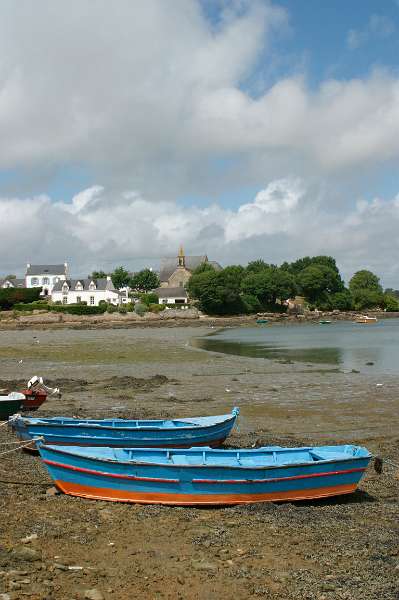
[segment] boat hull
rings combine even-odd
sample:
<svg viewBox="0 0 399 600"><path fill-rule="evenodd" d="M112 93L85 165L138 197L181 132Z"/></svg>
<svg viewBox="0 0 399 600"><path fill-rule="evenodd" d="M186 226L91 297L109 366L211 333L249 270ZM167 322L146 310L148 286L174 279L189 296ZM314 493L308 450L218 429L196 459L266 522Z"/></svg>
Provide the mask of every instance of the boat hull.
<svg viewBox="0 0 399 600"><path fill-rule="evenodd" d="M216 447L220 446L231 432L235 424L239 410L234 410L232 414L219 417L197 418L197 425L191 424L182 420L175 422L184 424L182 426L173 428L163 427L133 427L123 426L121 420L114 422L114 426L107 426L91 424L70 425L71 418L67 424L57 423L57 419L32 419L20 417L10 420L10 425L21 439L25 440L40 438L47 444L58 445L123 448L128 447L189 448L195 446L207 446Z"/></svg>
<svg viewBox="0 0 399 600"><path fill-rule="evenodd" d="M25 398L22 405L22 410L31 411L35 411L45 402L47 398L47 394L42 391L35 391L26 389L22 393L24 394Z"/></svg>
<svg viewBox="0 0 399 600"><path fill-rule="evenodd" d="M4 400L0 401L0 420L6 420L12 415L16 413L20 410L23 400L19 399L17 400Z"/></svg>
<svg viewBox="0 0 399 600"><path fill-rule="evenodd" d="M93 455L87 456L64 449L39 444L39 452L56 486L66 494L94 499L146 504L191 505L229 505L268 502L305 500L348 494L354 492L370 460L370 456L354 457L303 464L290 464L278 466L233 468L224 466L193 464L173 464L173 450L170 464L157 464L115 461L111 458L98 459ZM231 451L221 450L206 450L202 454L218 453L220 457ZM200 449L193 448L195 452L200 455ZM190 449L186 458L190 463ZM151 458L150 450L143 450L148 453Z"/></svg>

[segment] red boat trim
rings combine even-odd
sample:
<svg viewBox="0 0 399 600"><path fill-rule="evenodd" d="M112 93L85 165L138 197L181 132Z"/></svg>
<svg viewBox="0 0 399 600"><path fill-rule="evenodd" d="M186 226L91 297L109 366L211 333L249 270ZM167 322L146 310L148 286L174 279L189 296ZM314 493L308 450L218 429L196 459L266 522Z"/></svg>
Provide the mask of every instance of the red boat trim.
<svg viewBox="0 0 399 600"><path fill-rule="evenodd" d="M118 502L123 502L147 504L158 504L187 506L192 505L217 505L221 506L252 503L257 502L268 502L291 501L315 499L352 493L356 490L357 484L348 484L307 489L256 494L194 494L172 493L144 492L92 487L60 480L56 480L55 484L62 492L74 496Z"/></svg>
<svg viewBox="0 0 399 600"><path fill-rule="evenodd" d="M246 479L228 480L194 479L193 478L192 483L209 484L246 484L276 482L305 479L346 474L357 472L364 472L366 468L353 468L353 469L334 471L310 474L292 476L260 479Z"/></svg>
<svg viewBox="0 0 399 600"><path fill-rule="evenodd" d="M129 475L108 473L84 468L70 465L67 465L46 459L44 459L43 462L48 465L56 467L83 473L119 479L124 479L138 481L152 482L173 483L178 483L181 481L178 479L161 478L149 477L144 477Z"/></svg>

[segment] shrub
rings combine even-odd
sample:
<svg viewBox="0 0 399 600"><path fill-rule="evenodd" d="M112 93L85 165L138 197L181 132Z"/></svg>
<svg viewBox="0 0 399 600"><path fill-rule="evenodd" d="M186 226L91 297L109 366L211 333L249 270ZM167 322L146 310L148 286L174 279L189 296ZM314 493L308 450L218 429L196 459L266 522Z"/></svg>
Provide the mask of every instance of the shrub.
<svg viewBox="0 0 399 600"><path fill-rule="evenodd" d="M149 307L152 304L158 304L158 298L157 294L153 293L143 293L145 294L140 294L140 302L144 304Z"/></svg>
<svg viewBox="0 0 399 600"><path fill-rule="evenodd" d="M13 309L17 311L23 311L44 310L50 310L48 302L39 300L39 301L28 303L18 303L14 304Z"/></svg>
<svg viewBox="0 0 399 600"><path fill-rule="evenodd" d="M134 312L135 307L135 303L133 302L129 302L124 306L126 306L126 310L129 312Z"/></svg>
<svg viewBox="0 0 399 600"><path fill-rule="evenodd" d="M118 312L121 314L127 314L128 310L127 312L127 307L122 305L118 307Z"/></svg>
<svg viewBox="0 0 399 600"><path fill-rule="evenodd" d="M144 316L144 315L147 311L147 307L146 305L141 303L137 303L134 308L134 312L140 316Z"/></svg>
<svg viewBox="0 0 399 600"><path fill-rule="evenodd" d="M15 304L26 303L30 303L38 301L40 298L41 287L36 288L6 288L0 289L0 310L6 310L11 309Z"/></svg>
<svg viewBox="0 0 399 600"><path fill-rule="evenodd" d="M158 313L164 311L165 309L165 305L163 304L159 304L155 303L149 305L149 311L154 313Z"/></svg>
<svg viewBox="0 0 399 600"><path fill-rule="evenodd" d="M106 312L109 313L113 313L117 312L118 308L118 307L110 303L108 303L106 307Z"/></svg>
<svg viewBox="0 0 399 600"><path fill-rule="evenodd" d="M52 311L78 315L93 315L104 314L106 307L102 306L93 306L82 304L66 304L56 305L54 304L49 307Z"/></svg>

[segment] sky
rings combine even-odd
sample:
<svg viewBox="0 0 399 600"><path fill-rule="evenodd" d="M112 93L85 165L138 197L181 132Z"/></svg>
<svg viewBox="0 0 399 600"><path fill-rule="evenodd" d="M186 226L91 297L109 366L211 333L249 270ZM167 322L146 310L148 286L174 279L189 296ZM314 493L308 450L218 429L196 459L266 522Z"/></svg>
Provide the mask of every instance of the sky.
<svg viewBox="0 0 399 600"><path fill-rule="evenodd" d="M399 288L399 49L399 0L277 0L134 0L74 0L54 2L50 0L2 0L0 7L0 274L23 274L26 263L69 263L72 274L82 276L96 269L158 267L161 256L175 256L181 243L187 254L205 254L224 265L260 259L277 264L307 255L326 254L334 256L346 280L363 267L378 273L384 286Z"/></svg>

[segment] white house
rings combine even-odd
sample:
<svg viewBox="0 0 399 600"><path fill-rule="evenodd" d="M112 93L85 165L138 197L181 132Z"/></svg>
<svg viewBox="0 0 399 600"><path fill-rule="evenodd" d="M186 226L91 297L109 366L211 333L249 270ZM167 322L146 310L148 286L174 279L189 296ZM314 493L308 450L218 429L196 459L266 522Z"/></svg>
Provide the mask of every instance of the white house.
<svg viewBox="0 0 399 600"><path fill-rule="evenodd" d="M4 279L0 279L0 287L3 288L25 288L25 279L17 278L8 278Z"/></svg>
<svg viewBox="0 0 399 600"><path fill-rule="evenodd" d="M59 281L64 281L67 279L68 271L68 267L67 263L55 265L33 265L28 262L25 278L25 287L29 288L36 287L42 287L42 295L45 296L51 295L54 285Z"/></svg>
<svg viewBox="0 0 399 600"><path fill-rule="evenodd" d="M168 305L173 304L177 304L184 305L188 304L188 296L186 291L184 287L161 287L153 291L158 296L160 304L164 304Z"/></svg>
<svg viewBox="0 0 399 600"><path fill-rule="evenodd" d="M53 302L60 302L64 304L76 304L84 302L91 306L98 306L101 300L115 305L119 305L121 296L114 286L111 277L107 276L106 278L96 279L80 279L72 280L70 279L60 280L55 283L52 290L51 297Z"/></svg>

